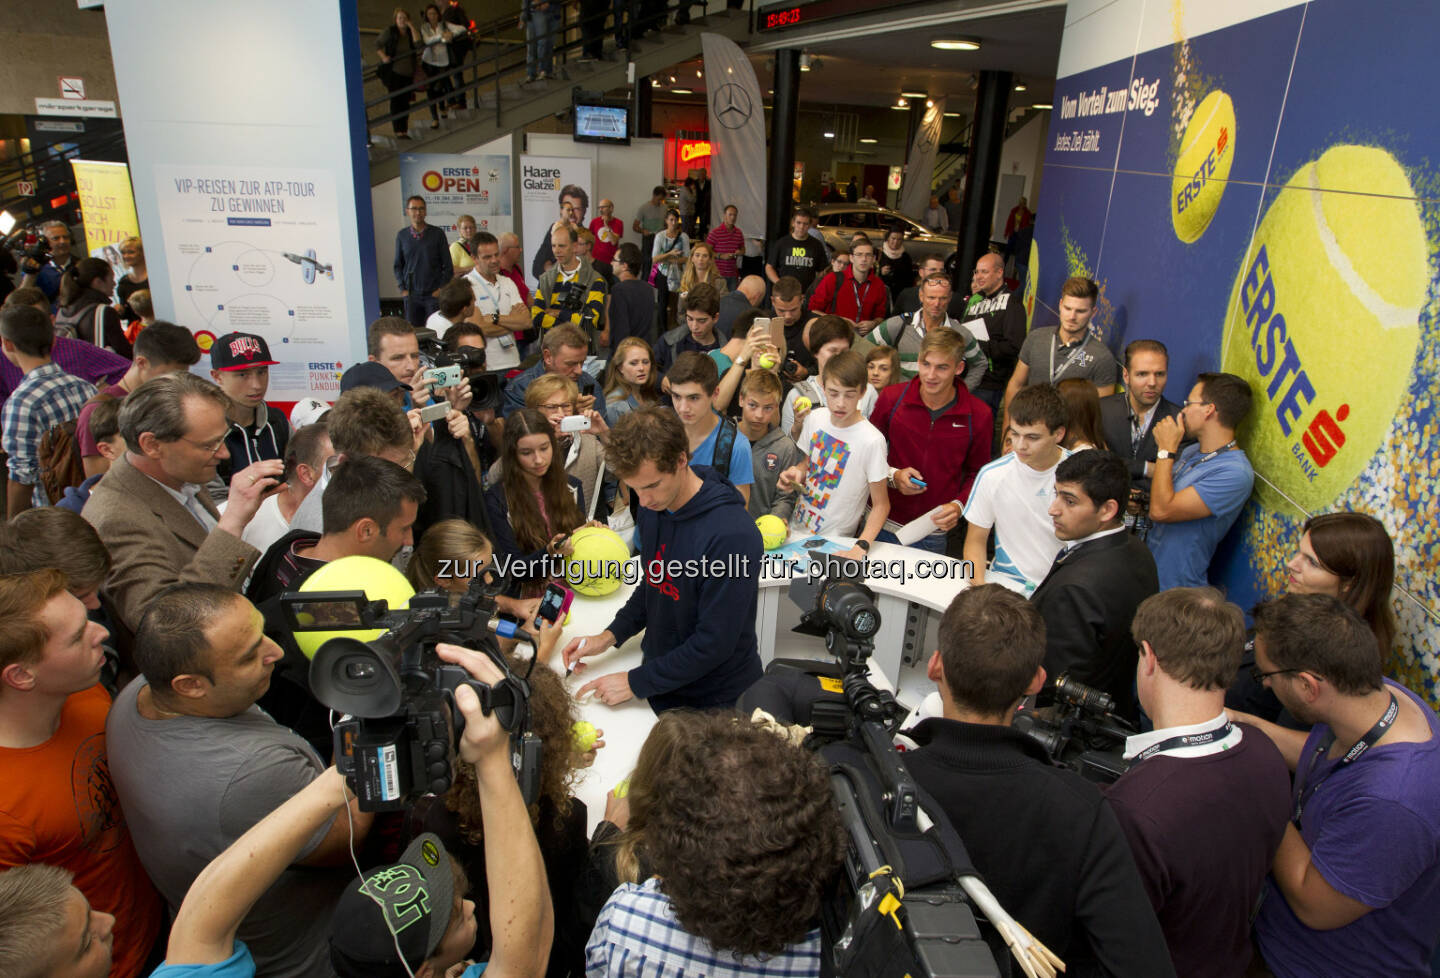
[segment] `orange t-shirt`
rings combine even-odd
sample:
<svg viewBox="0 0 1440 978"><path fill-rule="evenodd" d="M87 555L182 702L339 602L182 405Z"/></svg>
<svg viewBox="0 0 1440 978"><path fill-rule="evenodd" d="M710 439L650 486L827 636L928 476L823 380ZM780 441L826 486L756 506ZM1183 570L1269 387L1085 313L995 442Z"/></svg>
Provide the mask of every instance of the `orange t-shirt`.
<svg viewBox="0 0 1440 978"><path fill-rule="evenodd" d="M98 685L67 698L56 734L41 745L24 749L0 748L0 869L39 862L71 871L76 885L96 909L116 916L112 978L137 978L163 924L163 904L134 851L108 768L105 746L105 722L110 706L110 696Z"/></svg>

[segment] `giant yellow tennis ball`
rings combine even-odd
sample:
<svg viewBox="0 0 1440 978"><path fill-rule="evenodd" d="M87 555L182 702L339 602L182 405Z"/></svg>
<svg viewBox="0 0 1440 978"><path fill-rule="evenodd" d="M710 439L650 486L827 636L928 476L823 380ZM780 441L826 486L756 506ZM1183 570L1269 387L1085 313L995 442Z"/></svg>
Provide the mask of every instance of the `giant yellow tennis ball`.
<svg viewBox="0 0 1440 978"><path fill-rule="evenodd" d="M1419 334L1418 319L1432 273L1421 218L1408 175L1389 153L1374 146L1338 145L1298 169L1269 206L1242 265L1230 297L1222 347L1223 369L1250 381L1255 403L1239 437L1258 473L1310 513L1322 511L1354 483L1383 442L1411 377ZM1258 498L1271 510L1298 515L1276 491L1257 478Z"/></svg>
<svg viewBox="0 0 1440 978"><path fill-rule="evenodd" d="M577 593L589 596L603 596L613 592L622 584L624 564L630 559L630 548L617 533L605 527L586 526L575 531L571 536L572 554L565 565L565 581Z"/></svg>
<svg viewBox="0 0 1440 978"><path fill-rule="evenodd" d="M785 522L775 515L767 514L757 518L755 522L762 536L763 545L765 550L773 550L783 545L788 533L788 528Z"/></svg>
<svg viewBox="0 0 1440 978"><path fill-rule="evenodd" d="M299 590L303 593L326 591L363 591L369 601L385 599L391 610L404 609L415 592L402 573L390 564L368 556L349 556L324 564L303 582ZM320 646L333 637L342 635L364 642L372 641L384 633L382 629L351 629L326 632L303 631L294 633L295 643L307 658L313 659Z"/></svg>
<svg viewBox="0 0 1440 978"><path fill-rule="evenodd" d="M1233 103L1226 93L1217 89L1209 93L1196 109L1186 129L1173 176L1171 201L1172 223L1179 240L1188 243L1196 242L1209 226L1224 193L1234 155L1235 121Z"/></svg>

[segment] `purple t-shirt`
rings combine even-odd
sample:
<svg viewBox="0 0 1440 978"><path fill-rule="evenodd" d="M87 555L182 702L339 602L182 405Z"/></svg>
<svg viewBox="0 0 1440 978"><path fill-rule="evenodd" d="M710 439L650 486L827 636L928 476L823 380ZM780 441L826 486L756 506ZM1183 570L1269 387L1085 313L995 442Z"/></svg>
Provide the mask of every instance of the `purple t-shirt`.
<svg viewBox="0 0 1440 978"><path fill-rule="evenodd" d="M85 405L81 410L76 423L76 435L82 458L100 456L96 440L90 431L90 419L96 404L92 402ZM121 401L128 395L129 391L118 383L103 389L101 393Z"/></svg>
<svg viewBox="0 0 1440 978"><path fill-rule="evenodd" d="M1428 714L1432 739L1423 743L1386 744L1372 748L1344 768L1334 770L1340 759L1322 759L1308 771L1315 747L1330 729L1324 724L1315 725L1302 751L1296 787L1311 784L1333 771L1306 800L1301 831L1316 869L1335 890L1374 909L1349 925L1326 931L1313 930L1298 920L1272 878L1267 880L1265 897L1254 928L1265 960L1277 976L1384 975L1388 978L1431 978L1430 959L1440 937L1440 770L1440 721L1428 705L1402 686L1386 680L1396 697L1407 696Z"/></svg>

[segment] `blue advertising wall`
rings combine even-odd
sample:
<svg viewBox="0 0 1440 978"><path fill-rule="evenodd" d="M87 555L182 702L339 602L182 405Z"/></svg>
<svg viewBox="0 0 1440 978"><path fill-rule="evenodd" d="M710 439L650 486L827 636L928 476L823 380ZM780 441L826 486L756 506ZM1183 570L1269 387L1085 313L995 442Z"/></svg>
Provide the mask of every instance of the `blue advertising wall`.
<svg viewBox="0 0 1440 978"><path fill-rule="evenodd" d="M1226 370L1249 379L1257 401L1239 436L1257 472L1256 494L1216 556L1211 575L1242 608L1282 592L1303 521L1310 514L1348 509L1369 512L1383 521L1397 546L1395 606L1401 627L1390 671L1440 704L1440 494L1440 428L1437 424L1437 246L1440 236L1440 131L1428 122L1429 109L1440 89L1433 70L1433 38L1440 36L1440 8L1424 0L1289 0L1180 2L1082 0L1069 4L1028 282L1034 325L1053 325L1060 284L1069 274L1088 274L1101 284L1100 307L1092 326L1117 354L1134 338L1158 338L1171 350L1168 398L1181 401L1201 371Z"/></svg>

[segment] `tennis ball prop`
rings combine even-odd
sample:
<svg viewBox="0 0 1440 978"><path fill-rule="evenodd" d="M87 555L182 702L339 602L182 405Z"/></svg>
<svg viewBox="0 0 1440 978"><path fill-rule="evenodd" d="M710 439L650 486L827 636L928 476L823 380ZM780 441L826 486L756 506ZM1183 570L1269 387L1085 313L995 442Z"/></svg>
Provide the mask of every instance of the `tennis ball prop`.
<svg viewBox="0 0 1440 978"><path fill-rule="evenodd" d="M761 355L758 359L759 366L763 369L768 370L774 368L777 362L773 356L767 355Z"/></svg>
<svg viewBox="0 0 1440 978"><path fill-rule="evenodd" d="M1186 244L1196 242L1209 226L1224 193L1234 156L1235 118L1233 103L1226 93L1218 89L1209 93L1196 108L1186 129L1173 175L1171 202L1172 223L1177 237Z"/></svg>
<svg viewBox="0 0 1440 978"><path fill-rule="evenodd" d="M630 548L617 533L605 527L586 526L575 531L571 537L572 556L566 560L565 581L577 593L588 596L604 596L613 592L622 584L624 564L630 559Z"/></svg>
<svg viewBox="0 0 1440 978"><path fill-rule="evenodd" d="M327 563L310 575L299 589L302 593L311 592L361 590L370 601L385 599L391 610L406 608L415 591L401 572L388 563L366 556L349 556ZM298 631L293 634L296 644L307 658L313 659L320 647L332 637L343 636L365 642L373 641L384 633L383 629L338 628L332 632ZM301 618L313 617L306 613Z"/></svg>
<svg viewBox="0 0 1440 978"><path fill-rule="evenodd" d="M1341 144L1301 167L1272 201L1243 260L1229 300L1222 344L1222 368L1249 381L1255 399L1238 436L1257 471L1280 490L1256 479L1260 502L1271 510L1298 516L1280 493L1310 512L1321 512L1353 484L1381 446L1408 387L1419 338L1418 320L1431 276L1426 237L1410 179L1390 153L1376 147Z"/></svg>
<svg viewBox="0 0 1440 978"><path fill-rule="evenodd" d="M592 749L598 739L598 730L593 724L587 721L578 721L572 725L572 736L576 750L583 753Z"/></svg>
<svg viewBox="0 0 1440 978"><path fill-rule="evenodd" d="M794 411L797 415L812 408L812 401L808 397L802 396L797 398L793 406Z"/></svg>
<svg viewBox="0 0 1440 978"><path fill-rule="evenodd" d="M767 551L776 549L784 544L788 531L787 524L777 516L769 514L756 518L756 525L761 534L764 547Z"/></svg>

